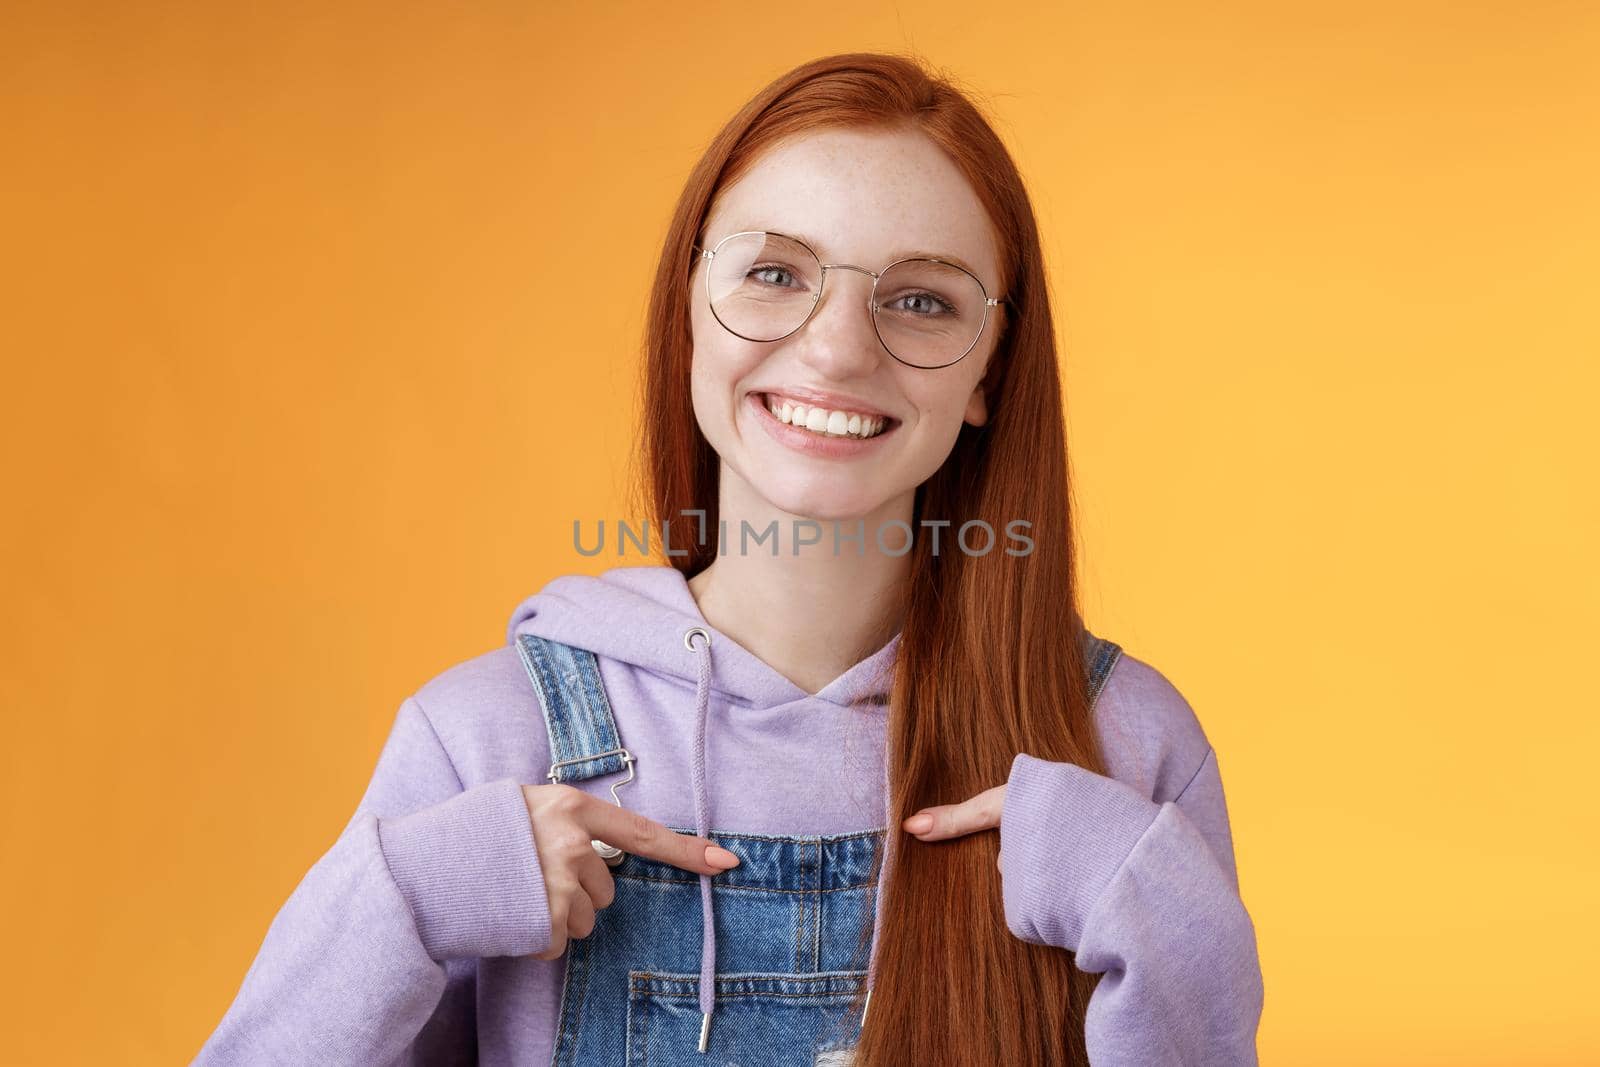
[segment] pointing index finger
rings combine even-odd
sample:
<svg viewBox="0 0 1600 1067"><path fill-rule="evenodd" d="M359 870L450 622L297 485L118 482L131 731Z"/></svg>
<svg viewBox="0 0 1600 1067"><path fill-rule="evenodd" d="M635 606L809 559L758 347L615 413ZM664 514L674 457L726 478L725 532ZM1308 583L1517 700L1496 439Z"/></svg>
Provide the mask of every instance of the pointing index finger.
<svg viewBox="0 0 1600 1067"><path fill-rule="evenodd" d="M958 804L931 806L923 809L905 821L904 827L922 841L941 840L999 827L1005 787L1001 785L984 791ZM928 824L925 828L919 821L919 817L927 817Z"/></svg>
<svg viewBox="0 0 1600 1067"><path fill-rule="evenodd" d="M637 812L594 798L595 804L587 805L581 820L592 836L622 850L671 864L676 867L699 874L716 874L728 868L708 862L706 849L713 843L702 837L675 832L664 825Z"/></svg>

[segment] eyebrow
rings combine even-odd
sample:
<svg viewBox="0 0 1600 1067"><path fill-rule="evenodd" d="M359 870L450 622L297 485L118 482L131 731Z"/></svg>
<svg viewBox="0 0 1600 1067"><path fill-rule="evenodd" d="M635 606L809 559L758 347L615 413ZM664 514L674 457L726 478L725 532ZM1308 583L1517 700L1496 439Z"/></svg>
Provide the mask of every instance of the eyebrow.
<svg viewBox="0 0 1600 1067"><path fill-rule="evenodd" d="M983 274L959 257L948 253L913 250L894 253L883 265L909 258L922 258L937 259L960 267L981 280ZM822 243L803 233L786 229L776 231L799 239L821 254ZM730 233L752 230L768 230L766 226L752 225L742 225L728 231Z"/></svg>

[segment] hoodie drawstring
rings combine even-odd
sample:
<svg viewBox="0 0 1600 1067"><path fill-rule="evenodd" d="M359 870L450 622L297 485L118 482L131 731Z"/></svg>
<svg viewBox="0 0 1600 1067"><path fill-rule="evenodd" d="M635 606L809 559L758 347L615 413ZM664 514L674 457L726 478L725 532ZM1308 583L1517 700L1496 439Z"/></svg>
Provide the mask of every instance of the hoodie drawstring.
<svg viewBox="0 0 1600 1067"><path fill-rule="evenodd" d="M703 838L707 837L709 829L708 795L705 784L706 729L711 681L710 634L701 626L685 630L684 643L697 657L696 728L693 752L692 774L697 834ZM711 1017L715 1000L715 935L712 897L711 874L700 874L700 881L703 923L701 968L699 986L699 1003L703 1017L698 1049L702 1054L707 1050ZM692 638L697 635L704 640L697 645Z"/></svg>
<svg viewBox="0 0 1600 1067"><path fill-rule="evenodd" d="M705 839L709 832L709 813L705 766L707 721L712 671L710 657L711 636L705 628L697 626L685 630L684 645L697 656L696 717L692 772L697 834ZM715 1005L715 936L711 874L700 874L702 913L702 954L698 999L703 1018L698 1047L701 1054L707 1051L711 1018ZM884 900L883 886L887 884L893 861L894 827L888 826L885 833L884 850L875 896L873 926L861 1023L864 1027L876 973L878 937ZM888 762L886 757L884 778L885 818L889 820L891 808ZM692 640L697 634L704 640L698 645Z"/></svg>

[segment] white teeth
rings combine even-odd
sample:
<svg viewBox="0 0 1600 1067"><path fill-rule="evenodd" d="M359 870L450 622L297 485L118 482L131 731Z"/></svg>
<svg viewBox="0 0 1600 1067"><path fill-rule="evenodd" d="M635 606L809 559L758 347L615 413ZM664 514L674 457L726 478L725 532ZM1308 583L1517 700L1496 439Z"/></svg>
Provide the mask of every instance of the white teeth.
<svg viewBox="0 0 1600 1067"><path fill-rule="evenodd" d="M853 436L866 439L882 431L886 419L880 416L871 416L845 411L806 406L768 396L766 400L769 411L782 422L818 433L833 436Z"/></svg>

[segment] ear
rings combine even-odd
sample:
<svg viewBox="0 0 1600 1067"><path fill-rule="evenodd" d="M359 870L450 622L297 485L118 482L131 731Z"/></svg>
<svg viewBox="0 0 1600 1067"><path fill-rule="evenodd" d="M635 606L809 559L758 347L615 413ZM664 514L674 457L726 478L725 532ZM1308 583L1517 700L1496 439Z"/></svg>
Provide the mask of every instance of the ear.
<svg viewBox="0 0 1600 1067"><path fill-rule="evenodd" d="M980 380L969 396L964 413L964 421L974 426L982 426L987 422L988 414L984 381Z"/></svg>

